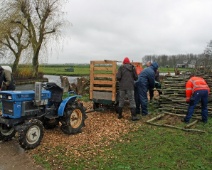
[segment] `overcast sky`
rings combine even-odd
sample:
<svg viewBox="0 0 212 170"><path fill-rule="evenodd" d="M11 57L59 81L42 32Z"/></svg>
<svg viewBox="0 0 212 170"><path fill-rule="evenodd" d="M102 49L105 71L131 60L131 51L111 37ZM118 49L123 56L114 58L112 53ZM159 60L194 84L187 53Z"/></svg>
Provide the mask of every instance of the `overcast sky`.
<svg viewBox="0 0 212 170"><path fill-rule="evenodd" d="M199 54L203 52L210 40L212 40L212 0L70 0L66 5L66 15L68 20L71 24L67 26L63 34L64 38L60 45L62 48L55 53L48 59L48 63L88 63L92 60L114 60L123 61L124 57L128 56L130 60L137 61L142 61L142 57L146 55L160 55L189 54L187 53Z"/></svg>

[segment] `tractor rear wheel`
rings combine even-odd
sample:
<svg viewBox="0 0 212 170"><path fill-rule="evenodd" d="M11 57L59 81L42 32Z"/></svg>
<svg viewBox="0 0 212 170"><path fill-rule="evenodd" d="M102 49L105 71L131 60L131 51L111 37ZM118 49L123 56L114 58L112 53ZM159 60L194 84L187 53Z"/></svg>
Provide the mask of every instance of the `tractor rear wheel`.
<svg viewBox="0 0 212 170"><path fill-rule="evenodd" d="M72 107L66 109L63 117L61 123L62 123L61 128L62 131L66 134L75 134L81 132L82 127L86 125L85 124L84 122L86 118L86 114L84 109L83 106L77 103Z"/></svg>
<svg viewBox="0 0 212 170"><path fill-rule="evenodd" d="M16 132L14 128L12 127L7 127L6 125L2 124L1 123L0 130L0 140L2 141L6 141L13 140L11 139L15 136Z"/></svg>
<svg viewBox="0 0 212 170"><path fill-rule="evenodd" d="M37 147L40 143L43 137L44 133L44 129L43 125L41 121L36 119L31 119L23 124L19 130L19 143L22 148L27 149L33 149Z"/></svg>

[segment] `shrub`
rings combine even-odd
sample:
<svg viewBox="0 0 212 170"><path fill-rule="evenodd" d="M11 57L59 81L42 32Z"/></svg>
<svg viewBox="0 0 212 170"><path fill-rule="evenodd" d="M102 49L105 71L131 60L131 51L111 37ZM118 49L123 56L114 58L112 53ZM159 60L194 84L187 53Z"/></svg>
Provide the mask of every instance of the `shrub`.
<svg viewBox="0 0 212 170"><path fill-rule="evenodd" d="M33 76L32 77L33 74L32 69L28 67L23 67L25 68L20 68L14 73L14 77L22 79L20 78L32 78Z"/></svg>

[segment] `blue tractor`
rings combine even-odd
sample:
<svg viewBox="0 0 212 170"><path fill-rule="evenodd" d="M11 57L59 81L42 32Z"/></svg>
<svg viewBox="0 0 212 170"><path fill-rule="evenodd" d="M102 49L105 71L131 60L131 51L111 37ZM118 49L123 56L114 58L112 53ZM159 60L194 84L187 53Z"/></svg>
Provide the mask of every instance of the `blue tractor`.
<svg viewBox="0 0 212 170"><path fill-rule="evenodd" d="M20 146L25 149L33 149L39 145L43 137L44 132L44 128L50 129L60 125L61 130L66 134L75 134L81 132L82 127L86 125L84 122L87 117L82 103L77 100L79 96L75 94L71 95L63 100L63 89L54 83L47 83L35 82L35 90L15 91L0 91L0 100L2 103L2 113L0 117L0 141L6 141L10 140L17 134Z"/></svg>

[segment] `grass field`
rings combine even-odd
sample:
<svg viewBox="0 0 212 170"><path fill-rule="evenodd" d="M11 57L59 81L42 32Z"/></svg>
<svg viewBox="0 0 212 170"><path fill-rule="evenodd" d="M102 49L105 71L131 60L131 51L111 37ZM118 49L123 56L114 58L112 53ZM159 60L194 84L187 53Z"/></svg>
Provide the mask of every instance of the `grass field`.
<svg viewBox="0 0 212 170"><path fill-rule="evenodd" d="M69 66L65 65L51 65L41 66L39 67L39 71L45 73L43 74L52 75L60 75L77 76L82 76L89 75L90 73L90 66L89 64L85 65L80 65L80 64L78 65ZM159 70L162 73L168 73L168 72L172 73L174 72L174 68L172 68L160 67ZM186 71L189 69L183 68L179 68L179 71ZM70 69L68 68L73 68L73 71L66 71L66 69Z"/></svg>
<svg viewBox="0 0 212 170"><path fill-rule="evenodd" d="M45 73L43 74L52 75L60 75L77 76L82 76L89 75L90 71L90 69L89 65L77 65L73 66L61 65L51 66L52 65L48 66L41 66L39 67L39 71ZM74 70L72 71L66 71L66 69L70 69L70 68Z"/></svg>

